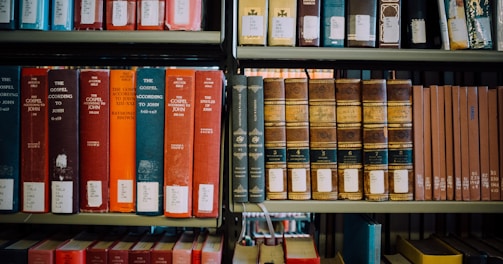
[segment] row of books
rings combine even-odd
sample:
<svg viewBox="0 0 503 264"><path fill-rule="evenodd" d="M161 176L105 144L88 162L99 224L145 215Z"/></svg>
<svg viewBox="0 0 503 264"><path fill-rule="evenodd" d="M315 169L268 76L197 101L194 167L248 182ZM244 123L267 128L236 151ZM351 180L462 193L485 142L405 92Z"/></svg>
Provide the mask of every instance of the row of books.
<svg viewBox="0 0 503 264"><path fill-rule="evenodd" d="M54 213L101 212L134 212L145 215L164 215L168 217L217 217L219 212L221 129L224 76L221 70L183 68L155 68L143 67L131 69L78 69L36 68L3 65L0 69L0 122L10 126L0 131L0 212Z"/></svg>
<svg viewBox="0 0 503 264"><path fill-rule="evenodd" d="M501 18L503 5L500 0L495 2L479 0L375 0L370 1L348 0L285 0L279 1L259 0L238 0L238 33L239 45L284 46L363 47L396 48L442 48L446 50L473 49L492 49L503 50L503 24Z"/></svg>
<svg viewBox="0 0 503 264"><path fill-rule="evenodd" d="M162 232L158 233L144 232L130 232L126 234L113 233L104 235L91 231L85 230L75 235L71 233L64 234L60 233L52 234L45 232L36 232L17 239L6 239L1 241L0 248L0 257L3 263L28 264L44 263L51 264L76 263L84 264L99 263L150 263L154 264L169 263L195 263L218 264L222 263L223 244L224 240L223 235L201 231L185 231L178 233Z"/></svg>
<svg viewBox="0 0 503 264"><path fill-rule="evenodd" d="M180 1L170 0L80 0L24 0L20 1L14 0L2 1L0 12L0 29L41 30L66 31L79 30L169 30L177 30L198 31L202 30L203 13L201 0Z"/></svg>
<svg viewBox="0 0 503 264"><path fill-rule="evenodd" d="M277 78L239 75L230 80L232 92L232 197L234 202L261 202L265 200L335 200L339 199L384 201L389 200L501 200L503 146L501 125L503 121L503 87L435 85L428 86L414 85L407 79L373 79L367 80L344 78L337 79Z"/></svg>

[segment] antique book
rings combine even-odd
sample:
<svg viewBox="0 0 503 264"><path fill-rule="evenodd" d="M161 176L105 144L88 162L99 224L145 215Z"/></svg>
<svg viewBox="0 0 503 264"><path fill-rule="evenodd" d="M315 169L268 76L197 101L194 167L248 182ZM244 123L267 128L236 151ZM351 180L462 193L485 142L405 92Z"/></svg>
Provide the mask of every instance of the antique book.
<svg viewBox="0 0 503 264"><path fill-rule="evenodd" d="M222 235L209 233L202 247L201 260L201 264L218 264L222 262L222 256L224 248L224 236Z"/></svg>
<svg viewBox="0 0 503 264"><path fill-rule="evenodd" d="M20 152L21 158L20 169L21 199L22 211L26 213L46 213L50 211L49 201L50 201L49 175L48 130L48 68L32 68L26 67L21 69L21 133L20 137L21 141Z"/></svg>
<svg viewBox="0 0 503 264"><path fill-rule="evenodd" d="M248 201L250 202L259 203L265 201L265 185L264 140L264 118L263 114L264 110L264 99L263 76L247 76L247 115L248 129L247 133L248 137Z"/></svg>
<svg viewBox="0 0 503 264"><path fill-rule="evenodd" d="M379 0L378 5L378 9L379 17L377 25L377 31L379 35L378 42L378 48L400 48L401 44L402 20L402 13L401 0Z"/></svg>
<svg viewBox="0 0 503 264"><path fill-rule="evenodd" d="M469 129L468 122L469 116L467 90L466 86L460 87L459 100L460 117L461 145L461 172L462 194L462 199L466 201L470 201L470 170L469 163L470 165L469 148Z"/></svg>
<svg viewBox="0 0 503 264"><path fill-rule="evenodd" d="M135 138L136 174L136 202L135 213L141 215L161 215L163 212L164 191L163 193L164 171L163 165L164 159L164 132L165 94L165 69L161 68L149 68L141 67L136 70L136 134Z"/></svg>
<svg viewBox="0 0 503 264"><path fill-rule="evenodd" d="M51 0L51 11L52 9L51 16L50 29L53 31L69 31L73 30L73 23L74 1L70 0Z"/></svg>
<svg viewBox="0 0 503 264"><path fill-rule="evenodd" d="M105 12L106 20L106 30L136 30L136 17L137 9L136 11L137 0L106 0Z"/></svg>
<svg viewBox="0 0 503 264"><path fill-rule="evenodd" d="M430 91L430 87L423 87L423 102L424 106L423 109L424 113L423 126L424 131L423 138L423 145L424 173L424 200L432 200L432 160L431 153L432 149L431 140L432 136L431 131L431 106L430 102L431 100Z"/></svg>
<svg viewBox="0 0 503 264"><path fill-rule="evenodd" d="M412 120L413 126L413 167L414 175L413 173L414 185L414 200L424 200L424 177L425 173L424 158L424 116L423 89L423 85L412 85L412 108L413 116Z"/></svg>
<svg viewBox="0 0 503 264"><path fill-rule="evenodd" d="M75 0L74 7L74 30L102 30L104 27L104 0Z"/></svg>
<svg viewBox="0 0 503 264"><path fill-rule="evenodd" d="M0 29L13 30L17 28L18 24L18 18L19 13L17 9L17 2L19 1L13 0L6 0L8 1L3 1L3 5L0 8Z"/></svg>
<svg viewBox="0 0 503 264"><path fill-rule="evenodd" d="M19 29L26 30L40 30L44 31L49 30L49 21L50 13L49 11L50 1L46 0L21 0L18 7L19 13Z"/></svg>
<svg viewBox="0 0 503 264"><path fill-rule="evenodd" d="M284 78L264 78L264 127L265 171L266 199L271 200L287 200L287 185L286 140L285 111L285 95Z"/></svg>
<svg viewBox="0 0 503 264"><path fill-rule="evenodd" d="M345 7L345 1L341 0L328 0L322 1L321 16L321 45L325 47L344 47L345 33L345 16L346 12Z"/></svg>
<svg viewBox="0 0 503 264"><path fill-rule="evenodd" d="M79 210L79 110L79 71L74 69L53 69L48 72L49 93L48 97L49 117L49 176L51 184L51 213L77 213Z"/></svg>
<svg viewBox="0 0 503 264"><path fill-rule="evenodd" d="M80 212L108 212L109 208L109 140L109 113L110 109L109 84L109 70L103 69L83 69L80 71L79 96L79 101L80 116L79 120L80 152Z"/></svg>
<svg viewBox="0 0 503 264"><path fill-rule="evenodd" d="M321 0L298 0L297 7L298 46L320 46L320 14Z"/></svg>
<svg viewBox="0 0 503 264"><path fill-rule="evenodd" d="M308 80L305 78L287 78L285 81L285 110L286 132L287 162L287 181L288 199L295 200L304 200L311 199L310 157L309 148L309 116L308 93Z"/></svg>
<svg viewBox="0 0 503 264"><path fill-rule="evenodd" d="M389 176L389 190L390 200L413 200L414 196L414 187L413 144L413 117L412 84L411 79L394 79L392 80L387 80L386 86L387 92L388 147L389 162L388 166Z"/></svg>
<svg viewBox="0 0 503 264"><path fill-rule="evenodd" d="M186 264L192 264L191 259L192 249L196 240L197 236L193 231L184 231L181 235L178 240L175 244L173 248L173 263Z"/></svg>
<svg viewBox="0 0 503 264"><path fill-rule="evenodd" d="M491 20L492 13L493 8L492 3L494 2L479 0L466 0L465 3L466 18L468 34L469 44L471 49L493 49L492 30L493 23Z"/></svg>
<svg viewBox="0 0 503 264"><path fill-rule="evenodd" d="M136 71L131 69L112 69L110 72L110 171L109 194L110 212L134 212L136 199L136 155L135 157L136 148Z"/></svg>
<svg viewBox="0 0 503 264"><path fill-rule="evenodd" d="M170 30L198 31L202 30L203 10L203 6L202 0L193 0L185 1L171 0L167 0L166 3L165 19L165 23L166 27Z"/></svg>
<svg viewBox="0 0 503 264"><path fill-rule="evenodd" d="M450 0L444 0L445 4L445 8L447 20L448 31L450 47L451 50L460 50L469 48L467 25L465 13L465 7L463 1Z"/></svg>
<svg viewBox="0 0 503 264"><path fill-rule="evenodd" d="M166 232L155 245L151 248L150 252L151 258L151 264L168 264L172 263L172 250L178 238L177 234L171 234L173 233Z"/></svg>
<svg viewBox="0 0 503 264"><path fill-rule="evenodd" d="M363 155L362 120L361 83L361 79L335 79L336 91L336 115L337 139L338 193L339 199L358 200L363 199Z"/></svg>
<svg viewBox="0 0 503 264"><path fill-rule="evenodd" d="M193 215L197 217L210 217L214 218L218 217L220 202L219 198L220 194L221 156L222 135L221 131L222 125L222 106L224 76L222 71L218 70L210 71L196 71L195 80L195 101L194 153L193 184L194 188L193 193Z"/></svg>
<svg viewBox="0 0 503 264"><path fill-rule="evenodd" d="M362 80L363 138L363 150L364 192L364 199L372 201L383 201L389 199L389 185L388 162L388 141L387 105L386 80L381 79Z"/></svg>
<svg viewBox="0 0 503 264"><path fill-rule="evenodd" d="M348 12L347 19L347 47L376 47L377 15L377 0L362 1L356 0L350 0L346 2Z"/></svg>
<svg viewBox="0 0 503 264"><path fill-rule="evenodd" d="M500 179L500 173L499 169L503 164L499 164L499 158L500 154L498 151L499 146L495 143L498 142L498 132L503 129L498 123L498 101L497 89L488 89L488 112L489 134L489 151L490 193L490 200L501 200Z"/></svg>
<svg viewBox="0 0 503 264"><path fill-rule="evenodd" d="M20 210L20 164L21 160L20 151L20 141L21 129L20 125L21 121L20 82L21 66L0 66L0 120L6 124L9 124L9 129L4 129L0 130L0 213L13 213Z"/></svg>
<svg viewBox="0 0 503 264"><path fill-rule="evenodd" d="M232 113L231 117L232 139L232 198L234 202L248 202L248 140L247 133L248 129L247 120L247 77L244 75L233 75L229 81L232 88Z"/></svg>
<svg viewBox="0 0 503 264"><path fill-rule="evenodd" d="M137 30L163 30L164 28L166 5L165 0L137 0Z"/></svg>
<svg viewBox="0 0 503 264"><path fill-rule="evenodd" d="M453 131L453 89L451 85L443 85L444 93L444 99L445 129L445 155L446 163L445 161L446 183L446 194L445 196L446 200L454 200L455 185L454 178L454 162Z"/></svg>
<svg viewBox="0 0 503 264"><path fill-rule="evenodd" d="M491 200L490 187L490 160L489 146L491 143L489 140L489 119L488 96L488 86L478 86L477 89L478 96L479 130L479 144L480 186L480 200L486 201Z"/></svg>
<svg viewBox="0 0 503 264"><path fill-rule="evenodd" d="M56 263L86 263L86 250L91 246L98 241L99 237L99 233L94 233L83 231L56 249L55 255Z"/></svg>
<svg viewBox="0 0 503 264"><path fill-rule="evenodd" d="M480 153L479 155L480 148L479 135L480 137L479 128L479 116L478 93L477 87L471 86L467 86L468 119L468 137L469 159L469 170L470 200L481 200L481 191L480 160Z"/></svg>
<svg viewBox="0 0 503 264"><path fill-rule="evenodd" d="M454 188L454 200L459 201L463 200L462 197L462 185L461 148L461 124L460 120L461 116L460 111L460 86L452 86L452 128L453 136L452 134L453 156L453 166Z"/></svg>
<svg viewBox="0 0 503 264"><path fill-rule="evenodd" d="M268 6L268 28L267 35L268 39L267 42L268 46L296 46L297 20L297 0L278 0L276 1L269 1Z"/></svg>
<svg viewBox="0 0 503 264"><path fill-rule="evenodd" d="M311 79L308 81L309 101L309 135L311 171L311 181L312 199L319 200L337 200L338 196L337 165L337 138L336 115L336 106L335 83L334 79L330 78L328 79Z"/></svg>
<svg viewBox="0 0 503 264"><path fill-rule="evenodd" d="M166 107L165 111L164 176L164 188L165 202L164 215L168 217L192 217L193 166L194 120L195 76L195 69L166 69Z"/></svg>
<svg viewBox="0 0 503 264"><path fill-rule="evenodd" d="M268 17L268 1L264 0L238 0L238 45L254 45L265 46L267 39ZM295 34L292 36L295 37Z"/></svg>

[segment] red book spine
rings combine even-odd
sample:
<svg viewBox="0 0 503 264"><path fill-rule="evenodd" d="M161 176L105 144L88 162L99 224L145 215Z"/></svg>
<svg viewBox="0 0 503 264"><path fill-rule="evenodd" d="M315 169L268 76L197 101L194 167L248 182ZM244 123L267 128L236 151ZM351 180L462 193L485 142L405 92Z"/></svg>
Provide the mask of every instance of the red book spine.
<svg viewBox="0 0 503 264"><path fill-rule="evenodd" d="M45 213L49 212L49 188L48 133L48 69L38 68L23 68L21 74L21 162L21 197L22 211L28 213Z"/></svg>
<svg viewBox="0 0 503 264"><path fill-rule="evenodd" d="M166 126L165 133L165 163L164 174L165 204L164 215L167 217L173 217L184 218L192 216L192 194L193 172L193 151L194 129L195 70L191 69L166 69L166 103L165 122Z"/></svg>
<svg viewBox="0 0 503 264"><path fill-rule="evenodd" d="M202 16L202 0L167 0L166 7L166 27L170 30L176 30L197 31L202 30L201 26Z"/></svg>
<svg viewBox="0 0 503 264"><path fill-rule="evenodd" d="M136 26L136 0L106 0L106 30L135 30Z"/></svg>
<svg viewBox="0 0 503 264"><path fill-rule="evenodd" d="M74 26L75 30L103 30L103 20L104 0L75 0L74 7Z"/></svg>
<svg viewBox="0 0 503 264"><path fill-rule="evenodd" d="M80 75L80 96L79 98L80 116L80 208L81 212L107 212L109 196L108 188L109 182L109 70L90 70L82 69Z"/></svg>
<svg viewBox="0 0 503 264"><path fill-rule="evenodd" d="M64 264L69 263L86 263L86 251L85 249L81 249L79 250L66 250L62 251L57 249L55 255L56 261L55 263L60 263Z"/></svg>
<svg viewBox="0 0 503 264"><path fill-rule="evenodd" d="M195 104L194 109L195 113L194 144L194 164L193 173L194 177L193 204L193 213L195 217L218 217L219 209L220 158L221 140L222 91L223 77L223 73L218 70L213 71L197 71L195 77L196 84L195 91Z"/></svg>

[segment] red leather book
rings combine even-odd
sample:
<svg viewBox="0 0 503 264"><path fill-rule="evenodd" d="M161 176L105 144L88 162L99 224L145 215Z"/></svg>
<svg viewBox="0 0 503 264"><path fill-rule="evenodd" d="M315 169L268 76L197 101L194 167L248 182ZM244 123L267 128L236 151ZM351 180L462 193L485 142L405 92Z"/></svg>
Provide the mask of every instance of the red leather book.
<svg viewBox="0 0 503 264"><path fill-rule="evenodd" d="M180 264L191 264L191 259L192 249L196 240L196 234L191 231L185 231L180 237L176 243L173 248L173 263Z"/></svg>
<svg viewBox="0 0 503 264"><path fill-rule="evenodd" d="M202 256L202 249L207 236L207 234L205 233L199 233L197 236L197 237L194 242L191 255L191 264L201 264Z"/></svg>
<svg viewBox="0 0 503 264"><path fill-rule="evenodd" d="M136 4L137 0L106 0L106 8L105 12L106 16L106 30L135 30L136 26Z"/></svg>
<svg viewBox="0 0 503 264"><path fill-rule="evenodd" d="M22 211L26 213L45 213L49 212L49 177L48 144L48 69L42 68L23 68L21 72L21 155L21 199Z"/></svg>
<svg viewBox="0 0 503 264"><path fill-rule="evenodd" d="M79 98L80 118L80 194L80 212L107 212L109 208L108 204L109 196L108 185L109 187L109 78L109 70L86 69L82 69L80 73L80 94Z"/></svg>
<svg viewBox="0 0 503 264"><path fill-rule="evenodd" d="M186 218L192 216L192 205L193 161L194 121L195 75L195 69L166 69L166 76L165 135L165 160L164 177L165 203L164 216L171 217Z"/></svg>
<svg viewBox="0 0 503 264"><path fill-rule="evenodd" d="M167 28L171 30L199 31L202 30L202 0L188 0L184 1L180 0L167 0L166 7L166 19L165 23Z"/></svg>
<svg viewBox="0 0 503 264"><path fill-rule="evenodd" d="M137 30L164 30L165 12L165 0L157 0L153 1L149 0L137 0Z"/></svg>
<svg viewBox="0 0 503 264"><path fill-rule="evenodd" d="M194 135L194 153L193 184L194 189L192 194L193 198L193 215L196 217L210 217L214 218L218 217L219 209L220 162L222 115L223 73L219 70L212 71L197 71L195 76Z"/></svg>
<svg viewBox="0 0 503 264"><path fill-rule="evenodd" d="M298 18L297 16L298 36L298 46L320 46L320 21L321 9L320 11L321 4L321 0L298 0L297 6L297 10Z"/></svg>
<svg viewBox="0 0 503 264"><path fill-rule="evenodd" d="M152 247L158 242L162 234L154 234L150 233L143 236L129 251L129 264L151 264L151 259L150 252Z"/></svg>
<svg viewBox="0 0 503 264"><path fill-rule="evenodd" d="M479 134L479 115L478 94L477 87L470 86L467 87L468 105L467 113L468 117L468 137L469 159L469 163L470 181L469 179L470 187L470 200L481 200L480 175L480 157L479 150L480 152Z"/></svg>
<svg viewBox="0 0 503 264"><path fill-rule="evenodd" d="M490 200L490 173L489 169L490 163L489 144L490 146L489 137L489 119L488 96L488 86L477 86L478 94L479 118L479 145L480 149L479 151L480 173L480 199L486 201Z"/></svg>
<svg viewBox="0 0 503 264"><path fill-rule="evenodd" d="M56 263L86 263L86 252L87 248L97 241L99 236L97 233L92 233L84 231L68 241L56 249Z"/></svg>
<svg viewBox="0 0 503 264"><path fill-rule="evenodd" d="M68 242L71 237L67 234L58 234L54 236L47 239L32 247L28 251L28 264L51 264L56 262L55 253L57 248L62 246L64 243Z"/></svg>
<svg viewBox="0 0 503 264"><path fill-rule="evenodd" d="M209 234L206 239L202 248L201 261L202 264L217 264L222 263L222 256L224 239L223 235L213 234Z"/></svg>
<svg viewBox="0 0 503 264"><path fill-rule="evenodd" d="M115 234L109 234L111 235L106 235L98 240L98 241L86 249L86 264L105 264L109 263L108 258L109 251L115 244L119 242L123 235Z"/></svg>
<svg viewBox="0 0 503 264"><path fill-rule="evenodd" d="M166 233L165 233L158 243L156 243L152 248L150 252L151 256L151 264L171 264L172 262L173 248L178 238L176 234Z"/></svg>
<svg viewBox="0 0 503 264"><path fill-rule="evenodd" d="M132 247L143 237L143 233L137 233L131 232L117 242L108 252L108 264L120 264L129 263L129 252Z"/></svg>
<svg viewBox="0 0 503 264"><path fill-rule="evenodd" d="M490 200L501 200L500 181L500 173L499 169L503 164L499 163L500 154L498 151L499 146L495 143L498 142L498 130L502 130L501 126L498 125L498 102L497 89L488 89L488 108L489 138L489 150L490 184Z"/></svg>
<svg viewBox="0 0 503 264"><path fill-rule="evenodd" d="M75 30L102 30L104 25L103 26L104 14L104 0L76 0L74 4L74 26Z"/></svg>

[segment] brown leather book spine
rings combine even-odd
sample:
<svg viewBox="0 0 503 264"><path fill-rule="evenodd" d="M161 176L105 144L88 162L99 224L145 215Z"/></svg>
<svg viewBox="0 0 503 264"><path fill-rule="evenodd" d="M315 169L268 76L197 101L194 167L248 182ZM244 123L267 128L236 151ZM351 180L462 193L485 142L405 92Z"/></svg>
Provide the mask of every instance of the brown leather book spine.
<svg viewBox="0 0 503 264"><path fill-rule="evenodd" d="M423 106L424 108L423 99L423 85L413 85L412 87L413 97L412 95L413 119L413 164L414 176L413 174L414 182L414 200L424 200L424 155L423 151L424 147L424 130L423 126L424 118Z"/></svg>
<svg viewBox="0 0 503 264"><path fill-rule="evenodd" d="M264 78L264 135L265 155L266 183L266 199L271 200L287 200L287 173L286 150L286 137L285 114L285 87L283 78Z"/></svg>
<svg viewBox="0 0 503 264"><path fill-rule="evenodd" d="M388 80L386 84L387 94L387 110L388 132L388 156L389 188L390 200L413 200L414 192L413 161L413 125L412 120L413 116L412 101L412 81L404 78L403 80Z"/></svg>
<svg viewBox="0 0 503 264"><path fill-rule="evenodd" d="M436 85L431 85L430 88L431 103L430 107L431 119L431 140L432 150L431 154L432 160L432 175L433 185L432 192L433 190L432 199L435 200L441 200L441 176L442 172L441 165L441 137L441 125L440 120L441 112L440 95L440 88Z"/></svg>
<svg viewBox="0 0 503 264"><path fill-rule="evenodd" d="M495 143L498 142L498 129L501 130L502 128L498 126L498 102L497 89L488 89L488 112L489 134L489 150L490 192L490 200L500 200L501 191L500 190L500 174L499 169L503 164L499 165L499 158L500 154L498 151L498 144Z"/></svg>
<svg viewBox="0 0 503 264"><path fill-rule="evenodd" d="M348 8L347 39L347 43L348 47L375 47L376 37L377 4L377 0L360 1L358 0L350 0L347 2Z"/></svg>
<svg viewBox="0 0 503 264"><path fill-rule="evenodd" d="M364 195L366 200L375 201L383 201L389 199L389 185L388 162L387 103L386 80L382 79L362 80L362 96L363 118L363 145L364 185Z"/></svg>
<svg viewBox="0 0 503 264"><path fill-rule="evenodd" d="M445 161L446 175L446 196L445 196L447 200L454 200L454 194L455 190L454 181L454 165L453 130L453 99L452 92L453 88L449 85L444 85L444 103L445 125L445 155L446 163Z"/></svg>
<svg viewBox="0 0 503 264"><path fill-rule="evenodd" d="M453 151L453 167L454 189L454 200L458 201L462 200L462 185L461 152L461 141L460 102L460 86L452 86L452 113Z"/></svg>
<svg viewBox="0 0 503 264"><path fill-rule="evenodd" d="M469 163L470 179L469 177L470 187L470 200L480 200L481 196L480 179L480 153L479 155L480 148L479 135L480 137L479 128L479 117L478 94L477 87L471 86L467 87L468 105L468 123Z"/></svg>
<svg viewBox="0 0 503 264"><path fill-rule="evenodd" d="M311 199L310 159L309 152L309 116L308 93L308 83L306 78L289 78L285 80L285 112L286 128L287 150L287 175L288 199L297 200L302 200Z"/></svg>
<svg viewBox="0 0 503 264"><path fill-rule="evenodd" d="M489 169L490 165L489 152L489 121L488 90L488 86L480 86L476 89L478 89L479 122L479 145L480 149L479 153L480 169L480 199L486 201L490 200L491 195L490 192L490 173Z"/></svg>
<svg viewBox="0 0 503 264"><path fill-rule="evenodd" d="M336 99L337 143L338 187L339 199L355 200L359 200L363 199L363 153L362 124L361 79L336 79Z"/></svg>
<svg viewBox="0 0 503 264"><path fill-rule="evenodd" d="M439 184L440 190L440 200L446 200L446 161L445 138L445 95L443 86L439 86L439 125L439 135L440 135L439 139L440 146L439 144L440 150L440 180Z"/></svg>
<svg viewBox="0 0 503 264"><path fill-rule="evenodd" d="M378 30L379 38L379 48L400 48L401 38L401 0L379 0L379 4L378 8L379 16Z"/></svg>
<svg viewBox="0 0 503 264"><path fill-rule="evenodd" d="M320 12L321 0L298 0L297 12L298 42L298 46L313 46L318 47L320 44Z"/></svg>
<svg viewBox="0 0 503 264"><path fill-rule="evenodd" d="M424 123L423 121L424 130L423 139L424 137L423 146L424 154L423 152L424 161L424 200L432 200L432 163L431 154L432 150L431 141L431 104L430 87L423 87L424 113Z"/></svg>
<svg viewBox="0 0 503 264"><path fill-rule="evenodd" d="M467 86L460 87L460 121L461 129L460 127L461 135L461 160L462 194L462 198L465 202L470 200L470 175L469 158L469 144L468 140L469 136L468 131L468 118L469 114L468 107Z"/></svg>
<svg viewBox="0 0 503 264"><path fill-rule="evenodd" d="M309 88L309 111L310 133L310 148L311 170L312 192L312 198L318 200L336 200L338 196L337 187L337 142L335 83L334 79L330 78L328 79L310 79L308 84Z"/></svg>

